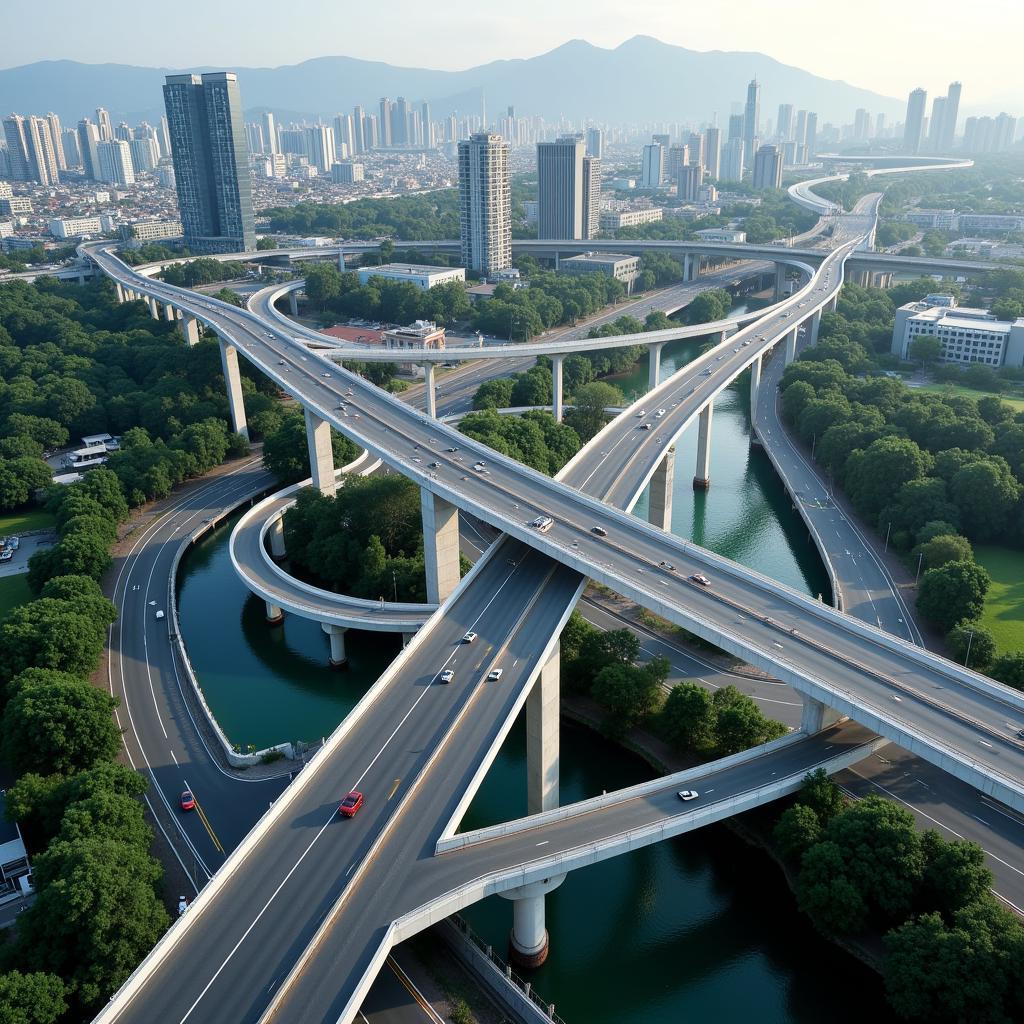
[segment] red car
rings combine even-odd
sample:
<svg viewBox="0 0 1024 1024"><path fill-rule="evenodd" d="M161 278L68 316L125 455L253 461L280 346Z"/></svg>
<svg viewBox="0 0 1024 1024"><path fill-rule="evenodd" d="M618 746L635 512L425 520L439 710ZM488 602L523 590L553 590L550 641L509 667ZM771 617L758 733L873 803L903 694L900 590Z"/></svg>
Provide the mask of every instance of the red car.
<svg viewBox="0 0 1024 1024"><path fill-rule="evenodd" d="M363 793L356 791L351 791L340 804L338 810L339 814L350 818L354 816L363 804Z"/></svg>
<svg viewBox="0 0 1024 1024"><path fill-rule="evenodd" d="M182 811L190 811L194 810L196 805L194 796L188 789L180 795L180 806Z"/></svg>

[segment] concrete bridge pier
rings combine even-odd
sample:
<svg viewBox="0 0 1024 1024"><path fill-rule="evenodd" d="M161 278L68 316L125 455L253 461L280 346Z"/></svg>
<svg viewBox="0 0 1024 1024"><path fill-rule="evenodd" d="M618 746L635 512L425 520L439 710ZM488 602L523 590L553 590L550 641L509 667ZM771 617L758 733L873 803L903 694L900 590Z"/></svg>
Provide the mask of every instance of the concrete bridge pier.
<svg viewBox="0 0 1024 1024"><path fill-rule="evenodd" d="M283 516L278 516L270 525L268 532L269 536L271 556L275 561L282 561L286 556L286 549L283 525Z"/></svg>
<svg viewBox="0 0 1024 1024"><path fill-rule="evenodd" d="M222 368L226 386L232 424L234 431L249 439L244 404L237 350L233 345L221 340L220 344Z"/></svg>
<svg viewBox="0 0 1024 1024"><path fill-rule="evenodd" d="M675 446L668 449L656 468L651 480L649 490L649 523L667 532L671 532L674 476Z"/></svg>
<svg viewBox="0 0 1024 1024"><path fill-rule="evenodd" d="M459 520L457 507L421 487L421 509L424 538L427 602L439 604L446 600L458 585L460 578L459 539Z"/></svg>
<svg viewBox="0 0 1024 1024"><path fill-rule="evenodd" d="M834 725L845 717L841 713L810 697L803 695L803 707L800 730L810 735Z"/></svg>
<svg viewBox="0 0 1024 1024"><path fill-rule="evenodd" d="M510 938L509 954L511 962L521 967L530 969L538 967L546 961L549 948L549 940L545 922L545 895L559 886L566 877L562 874L548 879L502 893L504 897L513 901L513 926Z"/></svg>
<svg viewBox="0 0 1024 1024"><path fill-rule="evenodd" d="M710 486L710 464L713 404L709 403L699 413L696 470L693 482L694 489L708 490Z"/></svg>
<svg viewBox="0 0 1024 1024"><path fill-rule="evenodd" d="M124 303L126 299L125 289L123 287L119 282L115 282L115 287L117 298L118 303Z"/></svg>
<svg viewBox="0 0 1024 1024"><path fill-rule="evenodd" d="M784 365L788 365L793 362L796 356L797 329L795 327L787 333L784 340L785 350Z"/></svg>
<svg viewBox="0 0 1024 1024"><path fill-rule="evenodd" d="M330 425L306 407L305 418L308 451L313 487L325 495L332 496L336 493L336 481Z"/></svg>
<svg viewBox="0 0 1024 1024"><path fill-rule="evenodd" d="M685 253L683 259L684 272L683 277L684 282L690 282L700 275L700 265L701 255L692 253Z"/></svg>
<svg viewBox="0 0 1024 1024"><path fill-rule="evenodd" d="M648 346L649 352L649 363L648 390L652 390L657 387L659 382L661 354L666 342L658 342Z"/></svg>
<svg viewBox="0 0 1024 1024"><path fill-rule="evenodd" d="M346 627L328 623L322 623L322 629L329 636L330 646L330 655L329 664L332 669L339 669L345 667L347 663L347 658L345 646L345 635L347 631Z"/></svg>
<svg viewBox="0 0 1024 1024"><path fill-rule="evenodd" d="M779 301L785 297L786 293L786 286L788 269L784 264L778 263L775 270L775 277L774 292L775 300Z"/></svg>
<svg viewBox="0 0 1024 1024"><path fill-rule="evenodd" d="M756 412L761 382L762 363L762 359L759 355L751 365L750 397L751 413L752 419Z"/></svg>
<svg viewBox="0 0 1024 1024"><path fill-rule="evenodd" d="M183 332L187 345L191 347L199 343L200 337L200 325L198 320L193 317L184 317L182 322L183 324Z"/></svg>
<svg viewBox="0 0 1024 1024"><path fill-rule="evenodd" d="M164 314L166 322L174 322L176 319L176 312L174 307L170 304L165 304L164 309Z"/></svg>
<svg viewBox="0 0 1024 1024"><path fill-rule="evenodd" d="M528 696L526 706L528 801L527 814L534 814L557 808L559 803L560 737L560 647L557 643L548 660L543 667Z"/></svg>
<svg viewBox="0 0 1024 1024"><path fill-rule="evenodd" d="M425 398L425 410L430 418L436 418L437 414L436 409L435 368L435 364L431 362L426 362L423 364L424 376Z"/></svg>
<svg viewBox="0 0 1024 1024"><path fill-rule="evenodd" d="M293 318L298 316L298 294L296 290L289 293L289 304L290 314Z"/></svg>
<svg viewBox="0 0 1024 1024"><path fill-rule="evenodd" d="M722 331L712 332L709 336L709 340L713 346L717 346L723 342L724 342L729 333L725 330L720 330Z"/></svg>
<svg viewBox="0 0 1024 1024"><path fill-rule="evenodd" d="M562 422L563 416L563 371L564 355L555 355L551 356L553 381L552 390L552 408L553 416L556 422Z"/></svg>
<svg viewBox="0 0 1024 1024"><path fill-rule="evenodd" d="M152 318L158 320L160 319L159 304L156 298L152 297L148 297L147 300Z"/></svg>
<svg viewBox="0 0 1024 1024"><path fill-rule="evenodd" d="M809 345L813 347L817 343L820 326L822 311L818 310L810 317L808 330L809 334Z"/></svg>
<svg viewBox="0 0 1024 1024"><path fill-rule="evenodd" d="M268 625L280 625L283 621L283 612L281 608L269 601L265 601L266 615L266 621Z"/></svg>

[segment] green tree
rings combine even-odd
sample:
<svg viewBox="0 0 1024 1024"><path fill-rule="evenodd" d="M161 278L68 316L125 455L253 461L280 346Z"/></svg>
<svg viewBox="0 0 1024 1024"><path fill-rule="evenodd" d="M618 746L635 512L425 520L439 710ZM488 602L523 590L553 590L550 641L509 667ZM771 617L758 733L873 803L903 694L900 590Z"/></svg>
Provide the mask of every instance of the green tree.
<svg viewBox="0 0 1024 1024"><path fill-rule="evenodd" d="M640 666L617 664L606 665L596 676L592 690L592 696L605 710L604 728L611 735L621 735L642 722L659 709L664 699L663 686L671 667L667 658L658 657Z"/></svg>
<svg viewBox="0 0 1024 1024"><path fill-rule="evenodd" d="M478 389L473 400L473 408L477 410L509 408L511 404L511 399L514 382L511 377L502 377L488 380L483 382Z"/></svg>
<svg viewBox="0 0 1024 1024"><path fill-rule="evenodd" d="M666 738L677 750L684 751L710 750L714 746L715 734L715 716L710 692L696 683L685 682L673 686L668 695L661 716L662 727Z"/></svg>
<svg viewBox="0 0 1024 1024"><path fill-rule="evenodd" d="M992 663L989 673L993 678L1007 685L1019 690L1024 690L1024 650L999 655Z"/></svg>
<svg viewBox="0 0 1024 1024"><path fill-rule="evenodd" d="M988 898L994 879L987 865L984 850L976 843L965 841L947 841L935 830L926 830L922 835L922 847L925 858L925 868L918 900L920 906L941 912L946 920L968 905Z"/></svg>
<svg viewBox="0 0 1024 1024"><path fill-rule="evenodd" d="M283 483L296 482L310 477L309 457L304 416L300 410L289 409L282 418L280 426L264 439L263 462ZM343 435L332 429L331 440L335 467L340 468L353 460L359 452L359 447Z"/></svg>
<svg viewBox="0 0 1024 1024"><path fill-rule="evenodd" d="M978 621L963 620L955 625L946 635L946 644L949 655L953 660L979 671L983 671L990 665L996 654L996 642L990 630Z"/></svg>
<svg viewBox="0 0 1024 1024"><path fill-rule="evenodd" d="M0 624L0 681L7 681L30 667L51 668L83 676L89 674L97 665L106 637L106 624L93 620L90 615L77 610L66 602L48 598L30 602L14 609Z"/></svg>
<svg viewBox="0 0 1024 1024"><path fill-rule="evenodd" d="M1008 464L1000 457L992 457L963 466L955 475L950 484L950 495L960 510L962 524L967 535L981 541L998 539L1006 530L1011 512L1020 500L1022 487L1014 478Z"/></svg>
<svg viewBox="0 0 1024 1024"><path fill-rule="evenodd" d="M25 974L17 969L0 975L0 1024L56 1024L64 1015L68 1008L64 983L61 978L55 975L39 972Z"/></svg>
<svg viewBox="0 0 1024 1024"><path fill-rule="evenodd" d="M869 908L857 885L848 875L842 848L833 841L822 841L810 847L803 855L797 883L797 898L800 909L809 915L825 930L839 934L857 932L863 929L868 919Z"/></svg>
<svg viewBox="0 0 1024 1024"><path fill-rule="evenodd" d="M733 754L784 735L787 730L782 724L766 717L751 698L730 685L716 691L711 698L716 717L715 731L716 735L716 750L720 757Z"/></svg>
<svg viewBox="0 0 1024 1024"><path fill-rule="evenodd" d="M883 437L871 443L866 449L853 452L847 460L845 470L845 486L856 508L863 514L874 518L895 492L906 483L924 476L931 464L928 454L910 439L896 437Z"/></svg>
<svg viewBox="0 0 1024 1024"><path fill-rule="evenodd" d="M914 550L913 555L921 557L921 564L923 569L939 568L951 562L958 561L970 562L974 560L973 548L967 538L959 535L947 535L934 536L925 543L918 545Z"/></svg>
<svg viewBox="0 0 1024 1024"><path fill-rule="evenodd" d="M822 827L817 815L812 808L804 804L797 803L785 810L773 830L773 838L782 857L797 864L805 853L821 839Z"/></svg>
<svg viewBox="0 0 1024 1024"><path fill-rule="evenodd" d="M985 569L973 562L957 561L927 571L922 575L917 601L917 608L926 618L947 633L957 623L964 620L977 620L983 612L985 596L991 583L991 578Z"/></svg>
<svg viewBox="0 0 1024 1024"><path fill-rule="evenodd" d="M814 811L822 825L826 825L846 808L846 800L839 788L822 767L808 773L804 778L802 787L797 796L797 802L806 805Z"/></svg>
<svg viewBox="0 0 1024 1024"><path fill-rule="evenodd" d="M932 365L938 361L942 354L942 342L938 337L927 335L918 335L911 341L908 351L911 360L923 367Z"/></svg>
<svg viewBox="0 0 1024 1024"><path fill-rule="evenodd" d="M622 406L623 398L619 389L601 381L595 381L579 388L574 395L574 407L566 413L565 420L576 432L584 443L588 441L602 429L608 419L605 408Z"/></svg>

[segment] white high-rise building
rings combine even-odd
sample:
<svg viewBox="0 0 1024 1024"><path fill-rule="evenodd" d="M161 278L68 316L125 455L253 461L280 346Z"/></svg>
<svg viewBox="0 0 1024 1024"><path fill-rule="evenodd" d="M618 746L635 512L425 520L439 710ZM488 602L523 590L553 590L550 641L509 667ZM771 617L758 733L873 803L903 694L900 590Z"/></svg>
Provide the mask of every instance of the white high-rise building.
<svg viewBox="0 0 1024 1024"><path fill-rule="evenodd" d="M645 188L658 188L664 180L664 172L665 150L660 144L651 144L643 146L642 157L641 186Z"/></svg>
<svg viewBox="0 0 1024 1024"><path fill-rule="evenodd" d="M586 145L587 155L599 159L603 159L604 137L604 133L602 129L598 128L591 128L587 130L586 139Z"/></svg>
<svg viewBox="0 0 1024 1024"><path fill-rule="evenodd" d="M99 167L99 180L112 184L134 184L135 178L129 143L122 140L112 139L98 143L97 148Z"/></svg>
<svg viewBox="0 0 1024 1024"><path fill-rule="evenodd" d="M908 100L907 111L904 126L904 137L903 148L905 152L916 153L920 150L923 136L927 95L925 89L917 88L910 93Z"/></svg>
<svg viewBox="0 0 1024 1024"><path fill-rule="evenodd" d="M744 140L740 138L733 138L728 141L723 149L722 155L720 180L727 182L737 182L742 180L744 172Z"/></svg>
<svg viewBox="0 0 1024 1024"><path fill-rule="evenodd" d="M721 168L721 130L717 127L710 127L705 130L705 166L709 177L715 180L719 179Z"/></svg>
<svg viewBox="0 0 1024 1024"><path fill-rule="evenodd" d="M45 117L30 115L25 123L25 134L28 150L30 171L40 184L49 185L58 182L58 166L55 146L51 137L49 123Z"/></svg>
<svg viewBox="0 0 1024 1024"><path fill-rule="evenodd" d="M582 237L587 239L595 237L598 232L600 224L601 178L601 160L596 157L586 156L583 162L583 233Z"/></svg>
<svg viewBox="0 0 1024 1024"><path fill-rule="evenodd" d="M262 124L265 148L265 152L269 154L276 154L280 152L274 114L268 111L263 114Z"/></svg>
<svg viewBox="0 0 1024 1024"><path fill-rule="evenodd" d="M461 255L465 269L487 275L511 266L511 203L508 166L509 146L502 137L486 132L475 133L458 144Z"/></svg>
<svg viewBox="0 0 1024 1024"><path fill-rule="evenodd" d="M63 133L61 123L59 117L55 113L51 112L46 115L51 141L55 153L56 163L58 170L66 170L67 166L63 150L62 139Z"/></svg>
<svg viewBox="0 0 1024 1024"><path fill-rule="evenodd" d="M563 136L552 142L537 143L538 189L538 237L556 239L583 239L583 170L585 145L579 136Z"/></svg>
<svg viewBox="0 0 1024 1024"><path fill-rule="evenodd" d="M96 121L98 129L100 141L108 141L114 137L109 111L101 107L96 109Z"/></svg>

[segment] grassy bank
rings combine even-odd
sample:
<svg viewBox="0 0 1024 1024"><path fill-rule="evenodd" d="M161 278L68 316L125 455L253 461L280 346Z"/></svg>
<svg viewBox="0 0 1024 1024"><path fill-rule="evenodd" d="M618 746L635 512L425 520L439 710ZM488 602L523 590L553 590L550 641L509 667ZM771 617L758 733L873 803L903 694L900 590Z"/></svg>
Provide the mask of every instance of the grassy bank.
<svg viewBox="0 0 1024 1024"><path fill-rule="evenodd" d="M938 394L944 396L961 396L978 400L985 397L997 397L1018 412L1024 411L1024 396L1013 393L1002 394L972 389L959 385L944 383L932 383L915 388L912 390Z"/></svg>
<svg viewBox="0 0 1024 1024"><path fill-rule="evenodd" d="M30 508L19 512L13 512L6 515L0 516L0 536L6 536L10 534L16 534L27 531L51 528L56 524L53 515L41 509Z"/></svg>
<svg viewBox="0 0 1024 1024"><path fill-rule="evenodd" d="M0 618L7 616L12 609L33 599L34 595L29 590L26 573L0 578Z"/></svg>
<svg viewBox="0 0 1024 1024"><path fill-rule="evenodd" d="M1024 649L1024 552L1000 546L982 546L975 548L975 559L989 572L993 581L986 598L982 621L991 631L996 640L1000 654Z"/></svg>

